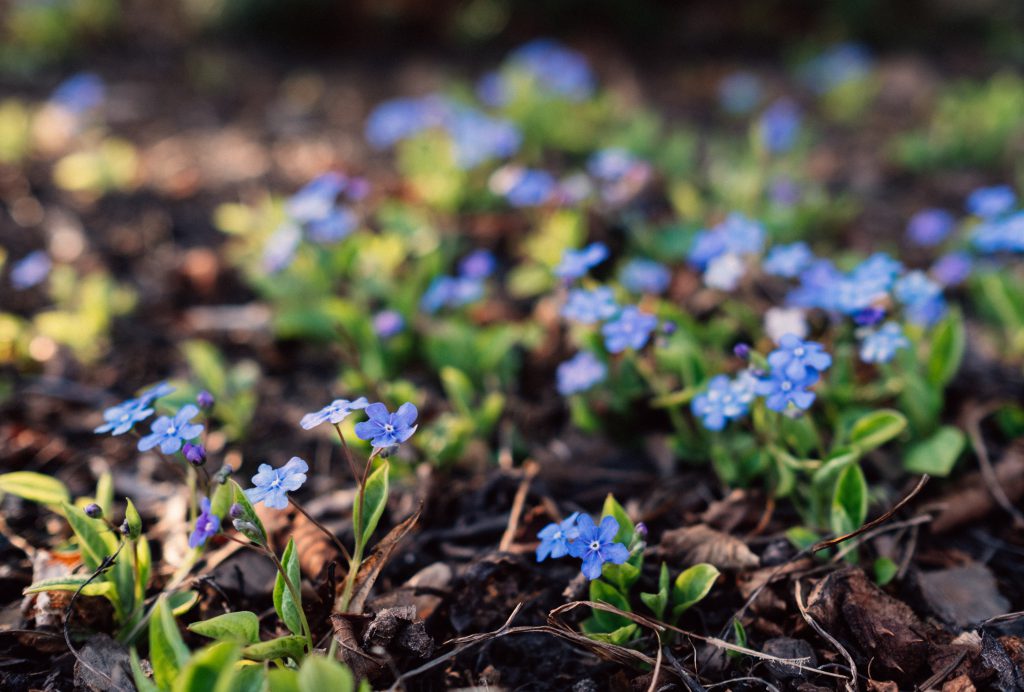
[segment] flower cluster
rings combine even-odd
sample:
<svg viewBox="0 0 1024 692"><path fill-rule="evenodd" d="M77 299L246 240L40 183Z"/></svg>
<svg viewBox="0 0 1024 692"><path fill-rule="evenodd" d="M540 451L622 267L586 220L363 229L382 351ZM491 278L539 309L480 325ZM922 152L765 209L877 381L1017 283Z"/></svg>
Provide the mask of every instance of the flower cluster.
<svg viewBox="0 0 1024 692"><path fill-rule="evenodd" d="M385 454L410 438L418 427L415 423L418 415L417 407L409 402L402 404L396 412L391 413L383 403L368 403L364 396L351 401L339 398L318 411L306 414L299 424L307 430L328 422L335 426L340 423L356 410L365 410L368 420L355 424L355 435L364 441L370 441L374 449L374 454Z"/></svg>
<svg viewBox="0 0 1024 692"><path fill-rule="evenodd" d="M818 382L822 373L831 366L832 359L820 343L803 340L791 333L781 336L778 347L767 356L770 372L758 373L750 369L743 370L733 380L725 375L717 375L711 379L706 389L691 401L691 410L707 430L721 431L730 420L736 420L744 417L757 396L764 397L765 405L773 411L795 414L808 409L815 399L815 393L809 389ZM744 346L743 355L749 355L749 349Z"/></svg>
<svg viewBox="0 0 1024 692"><path fill-rule="evenodd" d="M561 522L549 524L538 533L538 537L541 541L536 551L537 561L543 561L548 557L559 558L567 555L582 560L581 570L586 579L593 580L600 577L604 564L623 564L629 559L630 553L626 545L614 541L620 527L618 521L612 516L604 516L598 526L589 515L574 513Z"/></svg>
<svg viewBox="0 0 1024 692"><path fill-rule="evenodd" d="M745 256L760 254L764 245L765 233L763 225L738 213L732 213L722 222L712 228L698 233L690 250L689 257L690 263L704 272L704 280L708 286L722 290L730 291L734 289L746 272Z"/></svg>
<svg viewBox="0 0 1024 692"><path fill-rule="evenodd" d="M426 290L420 300L420 308L425 312L432 314L445 307L454 308L465 306L482 298L484 293L484 281L493 273L496 263L492 254L485 250L477 250L464 258L459 265L459 273L454 276L444 275L435 277Z"/></svg>
<svg viewBox="0 0 1024 692"><path fill-rule="evenodd" d="M580 54L550 39L538 39L521 46L509 55L501 69L484 76L478 84L477 93L484 103L496 107L505 105L521 93L529 93L536 90L546 94L555 95L574 101L580 101L590 97L595 90L595 78L586 59Z"/></svg>
<svg viewBox="0 0 1024 692"><path fill-rule="evenodd" d="M452 141L454 164L463 169L471 169L488 160L509 157L517 152L521 143L521 135L516 127L507 121L489 116L474 108L435 94L419 98L394 99L377 106L368 119L365 132L367 139L374 148L385 149L427 131L434 130L444 132Z"/></svg>
<svg viewBox="0 0 1024 692"><path fill-rule="evenodd" d="M164 397L173 392L174 388L163 381L146 389L138 396L106 409L103 413L104 423L93 430L96 434L110 433L116 436L126 433L133 429L136 423L142 422L154 413L153 404L160 398Z"/></svg>
<svg viewBox="0 0 1024 692"><path fill-rule="evenodd" d="M304 235L311 241L322 244L337 242L347 237L358 227L360 220L354 204L365 198L370 190L364 178L348 177L336 172L330 172L318 176L288 199L285 206L287 219L268 239L263 255L264 268L271 273L279 271L291 263L297 248ZM339 195L343 201L339 204Z"/></svg>

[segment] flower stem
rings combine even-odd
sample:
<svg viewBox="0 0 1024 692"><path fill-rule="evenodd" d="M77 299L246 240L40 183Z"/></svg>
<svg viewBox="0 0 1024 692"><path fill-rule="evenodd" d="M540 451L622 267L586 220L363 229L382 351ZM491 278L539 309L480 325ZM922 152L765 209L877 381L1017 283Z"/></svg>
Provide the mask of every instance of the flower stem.
<svg viewBox="0 0 1024 692"><path fill-rule="evenodd" d="M288 498L293 507L306 517L312 523L331 540L345 558L346 560L351 561L351 557L346 548L337 536L324 525L316 519L289 494Z"/></svg>

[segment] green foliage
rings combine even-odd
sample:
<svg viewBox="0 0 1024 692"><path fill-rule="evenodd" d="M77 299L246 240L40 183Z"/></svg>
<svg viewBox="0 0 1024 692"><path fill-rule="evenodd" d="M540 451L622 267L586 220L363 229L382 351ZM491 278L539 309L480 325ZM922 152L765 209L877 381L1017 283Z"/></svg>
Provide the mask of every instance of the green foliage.
<svg viewBox="0 0 1024 692"><path fill-rule="evenodd" d="M950 426L943 426L929 437L920 441L909 447L904 458L903 466L908 472L926 474L941 477L948 476L964 449L966 442L965 434L957 428Z"/></svg>
<svg viewBox="0 0 1024 692"><path fill-rule="evenodd" d="M907 426L907 418L899 412L891 409L885 409L872 412L861 417L852 426L849 437L851 445L861 454L865 454L879 447L898 436Z"/></svg>
<svg viewBox="0 0 1024 692"><path fill-rule="evenodd" d="M301 601L297 601L285 579L285 573L297 593L300 589L301 577L294 539L290 539L281 558L281 563L284 567L284 574L278 573L275 582L273 592L273 599L274 607L278 615L292 633L298 635L303 635L304 633L300 611L302 607Z"/></svg>
<svg viewBox="0 0 1024 692"><path fill-rule="evenodd" d="M43 474L25 471L19 471L0 475L0 493L8 493L24 499L57 508L70 502L71 498L66 486L56 478Z"/></svg>
<svg viewBox="0 0 1024 692"><path fill-rule="evenodd" d="M205 620L189 624L188 629L193 632L220 641L238 642L245 644L251 644L259 641L259 619L257 615L249 611L230 612Z"/></svg>
<svg viewBox="0 0 1024 692"><path fill-rule="evenodd" d="M389 483L388 479L390 464L385 459L368 477L363 491L357 497L353 510L353 522L356 528L356 551L361 555L373 533L387 505Z"/></svg>
<svg viewBox="0 0 1024 692"><path fill-rule="evenodd" d="M684 612L705 598L710 591L720 574L719 570L712 565L706 563L702 563L690 567L678 575L673 584L671 601L673 618L677 619Z"/></svg>

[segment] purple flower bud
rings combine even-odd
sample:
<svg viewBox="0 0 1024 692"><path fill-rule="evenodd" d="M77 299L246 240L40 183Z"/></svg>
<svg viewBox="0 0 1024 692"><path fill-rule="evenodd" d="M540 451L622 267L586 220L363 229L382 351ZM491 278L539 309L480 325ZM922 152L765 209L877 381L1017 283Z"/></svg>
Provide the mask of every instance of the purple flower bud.
<svg viewBox="0 0 1024 692"><path fill-rule="evenodd" d="M635 526L634 532L639 538L644 539L648 534L648 528L644 522L638 522Z"/></svg>
<svg viewBox="0 0 1024 692"><path fill-rule="evenodd" d="M196 401L201 408L208 409L212 408L215 402L214 396L208 390L201 390L196 397Z"/></svg>
<svg viewBox="0 0 1024 692"><path fill-rule="evenodd" d="M94 519L98 519L102 517L103 513L102 508L98 504L94 503L89 503L84 509L85 514L89 517Z"/></svg>
<svg viewBox="0 0 1024 692"><path fill-rule="evenodd" d="M240 519L245 516L245 508L239 503L234 503L230 506L229 513L232 519Z"/></svg>
<svg viewBox="0 0 1024 692"><path fill-rule="evenodd" d="M195 466L200 466L206 462L206 450L201 444L185 443L182 452L185 458Z"/></svg>
<svg viewBox="0 0 1024 692"><path fill-rule="evenodd" d="M126 518L122 523L119 528L121 534L127 537L129 537L132 533L130 525Z"/></svg>
<svg viewBox="0 0 1024 692"><path fill-rule="evenodd" d="M872 306L863 309L854 314L853 318L855 323L861 326L871 326L877 324L885 318L885 309Z"/></svg>
<svg viewBox="0 0 1024 692"><path fill-rule="evenodd" d="M671 321L664 321L661 325L661 330L663 334L667 335L671 335L676 332L678 327L676 323Z"/></svg>
<svg viewBox="0 0 1024 692"><path fill-rule="evenodd" d="M745 360L749 358L750 354L750 345L744 342L740 342L735 345L733 349L734 355L739 358Z"/></svg>

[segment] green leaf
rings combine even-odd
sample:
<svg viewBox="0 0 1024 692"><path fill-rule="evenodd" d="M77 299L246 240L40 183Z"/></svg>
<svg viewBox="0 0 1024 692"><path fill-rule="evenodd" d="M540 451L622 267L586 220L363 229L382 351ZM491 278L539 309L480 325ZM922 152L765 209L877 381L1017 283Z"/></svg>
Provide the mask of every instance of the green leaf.
<svg viewBox="0 0 1024 692"><path fill-rule="evenodd" d="M655 593L641 593L640 597L643 602L652 612L658 620L662 620L669 600L670 578L668 566L663 562L661 568L659 576L658 591Z"/></svg>
<svg viewBox="0 0 1024 692"><path fill-rule="evenodd" d="M899 571L899 567L892 559L885 557L880 557L875 560L873 567L876 583L880 586L884 586L892 581Z"/></svg>
<svg viewBox="0 0 1024 692"><path fill-rule="evenodd" d="M268 672L262 664L245 661L236 663L236 675L231 681L229 689L224 692L268 692L268 680L273 672L291 673L294 680L295 670L280 668ZM279 688L275 687L271 684L269 689L276 692ZM299 692L295 687L289 689Z"/></svg>
<svg viewBox="0 0 1024 692"><path fill-rule="evenodd" d="M127 522L129 530L128 538L132 540L138 539L142 532L142 521L140 516L132 501L126 498L126 502L125 521Z"/></svg>
<svg viewBox="0 0 1024 692"><path fill-rule="evenodd" d="M135 647L130 648L130 665L134 682L138 692L159 692L159 689L152 679L143 672L138 653Z"/></svg>
<svg viewBox="0 0 1024 692"><path fill-rule="evenodd" d="M867 484L860 466L856 464L850 464L845 468L837 481L833 497L830 521L832 531L838 535L844 535L857 529L863 524L866 517L868 500L867 495ZM853 556L852 552L847 556Z"/></svg>
<svg viewBox="0 0 1024 692"><path fill-rule="evenodd" d="M247 646L241 651L244 658L261 661L287 657L293 658L297 661L302 659L305 649L305 640L303 636L289 635Z"/></svg>
<svg viewBox="0 0 1024 692"><path fill-rule="evenodd" d="M626 612L631 612L628 598L612 585L598 579L590 582L589 589L590 600L606 603ZM592 615L600 631L611 632L629 624L628 618L606 611L598 609L592 609Z"/></svg>
<svg viewBox="0 0 1024 692"><path fill-rule="evenodd" d="M623 646L634 640L638 632L638 625L632 623L609 633L587 633L587 636L594 640L601 641L619 646Z"/></svg>
<svg viewBox="0 0 1024 692"><path fill-rule="evenodd" d="M182 668L186 665L189 657L189 651L181 637L177 624L165 597L159 597L152 613L149 626L150 658L156 684L160 689L171 689Z"/></svg>
<svg viewBox="0 0 1024 692"><path fill-rule="evenodd" d="M797 526L789 529L784 533L787 539L796 549L801 551L809 548L820 540L819 535L805 527Z"/></svg>
<svg viewBox="0 0 1024 692"><path fill-rule="evenodd" d="M916 443L910 447L905 456L903 465L905 470L912 473L928 474L939 477L948 476L964 449L966 442L965 434L957 428L950 426L943 426L928 438Z"/></svg>
<svg viewBox="0 0 1024 692"><path fill-rule="evenodd" d="M299 686L297 669L279 668L271 668L267 673L267 680L269 688L269 692L303 692ZM268 692L266 689L260 692Z"/></svg>
<svg viewBox="0 0 1024 692"><path fill-rule="evenodd" d="M734 617L732 621L733 639L738 646L745 647L747 646L748 639L746 631L740 620ZM730 658L737 659L741 658L745 655L739 652L730 650L726 652Z"/></svg>
<svg viewBox="0 0 1024 692"><path fill-rule="evenodd" d="M226 393L227 386L227 363L215 346L208 342L200 340L190 340L183 343L181 348L191 370L202 385L218 398Z"/></svg>
<svg viewBox="0 0 1024 692"><path fill-rule="evenodd" d="M937 386L944 386L954 377L960 366L965 350L966 340L965 329L962 317L959 312L951 311L948 316L937 325L930 340L931 347L926 369L928 381Z"/></svg>
<svg viewBox="0 0 1024 692"><path fill-rule="evenodd" d="M211 499L211 514L218 516L222 521L222 525L225 521L229 524L228 514L232 503L233 491L232 486L227 483L217 485Z"/></svg>
<svg viewBox="0 0 1024 692"><path fill-rule="evenodd" d="M98 478L95 495L95 502L99 505L103 512L104 516L109 516L112 508L113 496L114 492L112 475L105 471Z"/></svg>
<svg viewBox="0 0 1024 692"><path fill-rule="evenodd" d="M440 371L440 378L447 398L459 413L468 418L472 418L474 414L475 391L472 382L461 370L451 366L445 366Z"/></svg>
<svg viewBox="0 0 1024 692"><path fill-rule="evenodd" d="M112 555L116 550L116 540L108 526L100 520L92 519L85 514L83 510L65 502L61 505L64 514L77 538L83 561L90 570L96 570L106 557Z"/></svg>
<svg viewBox="0 0 1024 692"><path fill-rule="evenodd" d="M385 460L368 478L363 493L357 497L353 513L354 522L356 529L357 551L361 552L368 542L373 532L376 528L387 504L389 481L389 463Z"/></svg>
<svg viewBox="0 0 1024 692"><path fill-rule="evenodd" d="M851 443L863 454L879 447L899 435L907 427L907 418L901 413L891 409L882 409L863 416L854 423L850 435Z"/></svg>
<svg viewBox="0 0 1024 692"><path fill-rule="evenodd" d="M286 583L283 575L279 572L276 578L273 593L273 601L275 609L281 619L292 633L299 635L303 634L302 623L300 613L301 603L297 603ZM301 587L301 578L298 558L295 548L294 538L290 539L282 556L281 562L289 579L296 590L299 591Z"/></svg>
<svg viewBox="0 0 1024 692"><path fill-rule="evenodd" d="M49 591L76 591L89 580L89 576L65 576L40 581L32 584L24 589L23 594L31 594ZM82 596L104 596L116 604L117 600L117 595L114 583L107 580L101 575L87 584L81 591Z"/></svg>
<svg viewBox="0 0 1024 692"><path fill-rule="evenodd" d="M47 475L26 471L18 471L0 475L0 492L12 494L27 500L51 506L55 508L70 502L70 495L65 485L57 479Z"/></svg>
<svg viewBox="0 0 1024 692"><path fill-rule="evenodd" d="M201 690L215 692L227 692L236 673L235 663L240 655L239 646L233 642L219 642L198 651L192 656L176 680L173 688L174 692L197 692Z"/></svg>
<svg viewBox="0 0 1024 692"><path fill-rule="evenodd" d="M236 503L242 506L243 510L243 519L255 526L259 535L257 541L263 545L266 545L268 541L267 533L253 506L246 496L244 491L238 483L234 480L230 478L229 482L232 488L232 503Z"/></svg>
<svg viewBox="0 0 1024 692"><path fill-rule="evenodd" d="M255 613L248 611L239 611L237 612L230 612L188 625L189 630L198 634L218 640L239 642L248 644L259 642L259 618Z"/></svg>
<svg viewBox="0 0 1024 692"><path fill-rule="evenodd" d="M619 528L613 541L623 543L628 549L633 541L635 528L633 523L624 509L615 499L610 492L606 498L602 510L602 519L606 516L612 516L618 522Z"/></svg>
<svg viewBox="0 0 1024 692"><path fill-rule="evenodd" d="M329 690L333 692L353 692L355 687L354 679L350 670L340 663L318 655L307 656L298 670L298 683L301 690Z"/></svg>
<svg viewBox="0 0 1024 692"><path fill-rule="evenodd" d="M149 543L147 539L143 537L136 542L136 558L137 572L135 586L135 601L140 604L144 599L150 576L152 563L151 553Z"/></svg>
<svg viewBox="0 0 1024 692"><path fill-rule="evenodd" d="M199 593L194 590L186 590L173 593L167 596L167 602L173 616L179 617L190 611L196 604L199 599Z"/></svg>
<svg viewBox="0 0 1024 692"><path fill-rule="evenodd" d="M705 563L700 563L689 568L680 574L676 579L672 591L673 617L677 618L685 611L703 599L709 593L720 573L718 569L712 565Z"/></svg>

